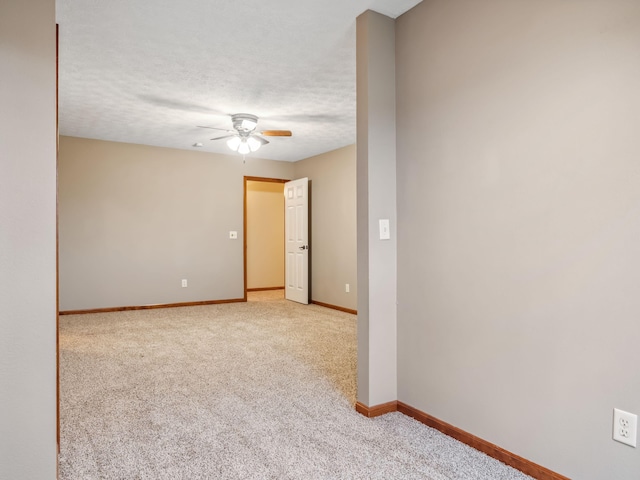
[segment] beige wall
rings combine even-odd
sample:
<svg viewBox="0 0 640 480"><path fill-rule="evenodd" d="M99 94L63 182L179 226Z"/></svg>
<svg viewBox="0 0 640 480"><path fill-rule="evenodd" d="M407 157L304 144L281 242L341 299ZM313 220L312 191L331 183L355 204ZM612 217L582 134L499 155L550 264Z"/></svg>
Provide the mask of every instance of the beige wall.
<svg viewBox="0 0 640 480"><path fill-rule="evenodd" d="M0 5L0 410L0 479L34 479L51 480L56 478L56 227L56 191L55 2L51 0L1 0Z"/></svg>
<svg viewBox="0 0 640 480"><path fill-rule="evenodd" d="M247 285L248 289L259 288L284 287L284 187L282 183L254 181L247 181Z"/></svg>
<svg viewBox="0 0 640 480"><path fill-rule="evenodd" d="M293 164L249 158L243 163L241 157L66 137L62 137L60 144L59 178L60 310L88 309L123 306L242 298L244 294L243 267L243 176L290 178L293 174ZM229 231L238 231L238 240L229 239ZM181 279L188 279L188 288L181 288Z"/></svg>
<svg viewBox="0 0 640 480"><path fill-rule="evenodd" d="M357 306L356 229L356 145L352 145L300 161L295 163L295 178L309 177L310 182L311 204L311 234L310 257L312 300L355 310ZM345 293L345 284L350 284L350 293Z"/></svg>
<svg viewBox="0 0 640 480"><path fill-rule="evenodd" d="M295 163L269 161L249 158L244 165L238 157L68 137L62 137L60 147L60 270L61 310L89 309L133 305L241 298L243 294L242 244L243 226L242 199L243 175L273 178L298 178L306 176L311 179L311 232L312 236L311 273L312 299L351 309L357 309L356 292L355 145ZM284 279L251 279L251 269L257 265L248 258L249 288L282 286ZM278 274L283 274L283 261L270 256L270 261L281 264ZM238 240L229 240L230 230L238 231ZM188 288L181 288L182 278L188 279ZM350 293L345 292L345 283L350 284Z"/></svg>
<svg viewBox="0 0 640 480"><path fill-rule="evenodd" d="M640 415L640 318L640 211L639 136L640 88L640 2L628 0L584 1L426 0L397 21L398 203L398 323L399 400L574 479L638 479L640 451L612 441L612 408L617 407Z"/></svg>

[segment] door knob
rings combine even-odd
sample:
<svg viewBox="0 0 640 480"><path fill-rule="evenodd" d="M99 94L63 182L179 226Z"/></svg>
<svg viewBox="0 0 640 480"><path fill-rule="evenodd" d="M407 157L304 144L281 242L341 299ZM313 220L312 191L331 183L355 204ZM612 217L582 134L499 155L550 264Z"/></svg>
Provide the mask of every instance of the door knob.
<svg viewBox="0 0 640 480"><path fill-rule="evenodd" d="M302 250L308 250L309 248L309 246L307 245L303 245L305 246L300 246L299 249Z"/></svg>

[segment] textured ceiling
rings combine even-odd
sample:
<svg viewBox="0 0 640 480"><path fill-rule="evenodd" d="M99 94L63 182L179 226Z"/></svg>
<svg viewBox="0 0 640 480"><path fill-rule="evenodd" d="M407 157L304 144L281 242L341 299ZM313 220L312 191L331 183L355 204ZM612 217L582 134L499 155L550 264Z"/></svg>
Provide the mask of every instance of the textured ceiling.
<svg viewBox="0 0 640 480"><path fill-rule="evenodd" d="M395 18L421 0L163 0L56 0L57 20L60 26L59 67L59 99L60 133L64 135L192 150L192 143L203 142L203 151L230 153L224 141L208 141L219 132L198 128L199 124L230 129L232 113L252 113L260 118L258 129L288 129L294 132L292 138L270 138L271 142L253 155L270 159L294 161L355 143L356 94L355 87L355 18L365 10L371 9Z"/></svg>

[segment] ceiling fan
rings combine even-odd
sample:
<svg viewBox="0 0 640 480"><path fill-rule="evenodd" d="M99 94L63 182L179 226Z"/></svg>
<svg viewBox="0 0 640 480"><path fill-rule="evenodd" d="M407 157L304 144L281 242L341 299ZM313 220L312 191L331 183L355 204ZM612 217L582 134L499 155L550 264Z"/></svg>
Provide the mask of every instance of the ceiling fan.
<svg viewBox="0 0 640 480"><path fill-rule="evenodd" d="M227 144L230 149L244 155L258 150L261 146L270 143L265 137L269 136L278 137L288 137L292 136L292 132L288 130L272 130L256 131L258 121L258 117L252 114L241 113L232 115L233 130L204 126L199 126L199 128L206 128L228 132L230 134L212 138L211 140L216 140L227 139Z"/></svg>

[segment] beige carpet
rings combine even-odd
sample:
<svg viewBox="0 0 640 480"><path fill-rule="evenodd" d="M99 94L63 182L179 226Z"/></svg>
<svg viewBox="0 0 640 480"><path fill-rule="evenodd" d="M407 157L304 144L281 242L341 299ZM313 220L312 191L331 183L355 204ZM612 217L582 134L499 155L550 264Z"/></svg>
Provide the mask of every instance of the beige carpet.
<svg viewBox="0 0 640 480"><path fill-rule="evenodd" d="M371 420L354 412L356 364L356 317L314 305L304 306L283 300L281 291L252 294L248 303L61 317L60 336L61 366L61 441L60 474L61 480L120 479L485 479L524 480L526 476L397 412Z"/></svg>

